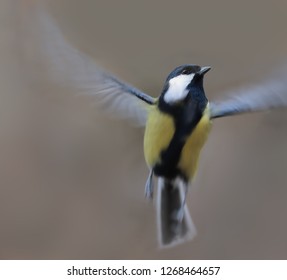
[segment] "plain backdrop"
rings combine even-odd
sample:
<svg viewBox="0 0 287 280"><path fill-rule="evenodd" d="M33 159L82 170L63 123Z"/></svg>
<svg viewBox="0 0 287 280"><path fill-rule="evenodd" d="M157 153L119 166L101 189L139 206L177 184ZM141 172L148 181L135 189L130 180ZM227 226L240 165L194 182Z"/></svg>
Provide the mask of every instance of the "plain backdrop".
<svg viewBox="0 0 287 280"><path fill-rule="evenodd" d="M0 198L0 259L287 259L287 111L247 115L216 120L209 139L202 153L198 175L188 195L188 204L198 231L197 237L191 242L166 250L160 250L157 243L154 203L145 200L144 187L148 172L143 156L143 130L131 126L126 122L106 117L95 108L92 99L78 98L75 93L46 81L44 76L32 85L29 79L33 74L18 54L22 39L17 25L21 1L1 0L0 5ZM210 100L218 100L224 91L266 78L270 70L285 62L287 45L286 28L287 1L163 1L148 1L50 0L47 7L69 42L93 58L99 64L123 79L154 96L160 95L165 77L175 67L186 62L213 66L205 79L206 94ZM33 53L33 40L25 45Z"/></svg>

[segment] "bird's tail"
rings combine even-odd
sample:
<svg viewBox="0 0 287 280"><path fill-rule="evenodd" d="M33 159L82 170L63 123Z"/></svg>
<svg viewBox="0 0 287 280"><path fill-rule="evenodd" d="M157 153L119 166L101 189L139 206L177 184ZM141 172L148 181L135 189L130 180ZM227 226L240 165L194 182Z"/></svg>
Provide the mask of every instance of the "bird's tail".
<svg viewBox="0 0 287 280"><path fill-rule="evenodd" d="M175 180L171 181L159 177L158 182L157 207L157 216L158 236L161 247L170 247L186 241L190 240L195 237L196 233L196 229L190 215L188 210L187 205L184 205L183 219L180 219L178 215L184 201L185 190L187 186L183 181L179 180Z"/></svg>

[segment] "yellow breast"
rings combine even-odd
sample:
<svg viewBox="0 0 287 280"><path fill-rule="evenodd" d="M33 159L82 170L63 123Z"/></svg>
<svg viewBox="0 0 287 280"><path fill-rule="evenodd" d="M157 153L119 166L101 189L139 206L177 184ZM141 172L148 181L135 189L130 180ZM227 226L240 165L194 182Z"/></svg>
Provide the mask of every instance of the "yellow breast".
<svg viewBox="0 0 287 280"><path fill-rule="evenodd" d="M157 163L159 162L160 158L160 153L167 148L174 134L175 130L174 122L172 117L168 114L164 113L157 109L156 105L152 105L149 110L150 110L148 116L145 132L144 139L144 153L146 162L149 167L153 167Z"/></svg>
<svg viewBox="0 0 287 280"><path fill-rule="evenodd" d="M211 123L209 113L209 107L207 107L201 119L195 128L192 133L187 139L182 151L178 167L186 174L187 178L192 179L195 174L197 169L200 152L206 141L211 128Z"/></svg>
<svg viewBox="0 0 287 280"><path fill-rule="evenodd" d="M144 141L144 152L146 161L149 167L155 166L155 164L160 163L160 156L162 151L166 150L175 132L175 127L173 117L168 114L164 113L157 109L156 105L152 105L150 109L146 126ZM200 152L206 141L211 127L211 123L209 113L209 107L207 106L202 118L192 132L187 138L181 153L180 159L177 165L182 172L190 180L196 173Z"/></svg>

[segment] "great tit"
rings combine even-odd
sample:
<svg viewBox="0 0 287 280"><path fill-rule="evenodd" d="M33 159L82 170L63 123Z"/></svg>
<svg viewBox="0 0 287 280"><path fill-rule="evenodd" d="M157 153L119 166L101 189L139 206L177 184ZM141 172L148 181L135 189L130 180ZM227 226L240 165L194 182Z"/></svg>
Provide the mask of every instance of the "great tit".
<svg viewBox="0 0 287 280"><path fill-rule="evenodd" d="M161 94L149 108L144 138L144 150L145 158L150 170L150 173L146 184L145 191L147 197L151 198L153 193L153 187L152 180L153 174L160 178L158 189L157 208L158 215L157 215L159 238L161 246L170 246L188 238L192 238L195 234L195 228L185 205L186 197L188 186L195 174L197 167L200 152L208 136L211 126L211 121L208 101L205 95L203 84L204 75L212 68L208 67L201 67L197 65L184 65L176 68L168 75Z"/></svg>
<svg viewBox="0 0 287 280"><path fill-rule="evenodd" d="M129 119L141 126L145 126L144 145L144 154L149 170L149 174L145 188L145 195L149 198L153 198L153 176L158 177L158 187L156 203L159 244L163 247L173 246L194 237L196 231L185 202L188 188L196 173L200 152L210 132L212 120L216 118L248 112L256 111L287 106L287 86L286 77L267 78L262 83L235 91L221 102L209 102L205 94L203 86L203 80L210 67L201 67L193 64L183 65L176 68L169 74L164 84L162 92L158 98L153 98L140 90L120 80L116 77L100 69L90 58L67 43L58 28L44 10L36 9L37 23L33 21L31 31L38 46L39 54L46 68L46 74L54 81L62 85L75 88L80 92L95 96L99 104L104 105L114 113Z"/></svg>

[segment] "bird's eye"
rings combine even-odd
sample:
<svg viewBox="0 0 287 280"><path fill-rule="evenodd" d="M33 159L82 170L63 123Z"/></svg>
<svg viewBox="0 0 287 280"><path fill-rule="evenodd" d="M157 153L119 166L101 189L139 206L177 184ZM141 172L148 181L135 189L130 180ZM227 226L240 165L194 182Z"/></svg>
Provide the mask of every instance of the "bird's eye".
<svg viewBox="0 0 287 280"><path fill-rule="evenodd" d="M182 72L182 74L188 74L188 70L186 69L185 68Z"/></svg>

